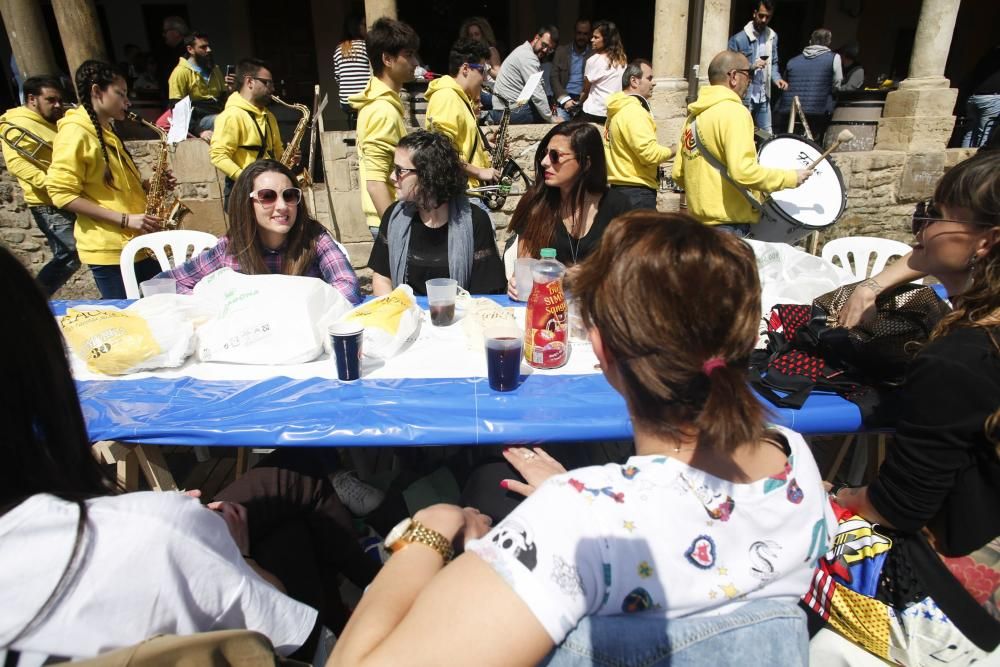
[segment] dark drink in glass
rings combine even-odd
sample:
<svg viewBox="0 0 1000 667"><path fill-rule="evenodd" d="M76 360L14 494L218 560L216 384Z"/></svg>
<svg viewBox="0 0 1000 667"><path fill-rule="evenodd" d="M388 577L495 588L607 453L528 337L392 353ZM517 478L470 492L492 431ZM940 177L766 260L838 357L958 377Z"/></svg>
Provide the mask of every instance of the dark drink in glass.
<svg viewBox="0 0 1000 667"><path fill-rule="evenodd" d="M487 334L486 347L489 385L492 390L503 392L515 390L519 386L520 366L522 351L522 339L517 330L513 329L493 336Z"/></svg>
<svg viewBox="0 0 1000 667"><path fill-rule="evenodd" d="M429 307L431 322L433 326L448 326L453 322L455 315L455 305L453 301L451 302L444 302L430 303Z"/></svg>

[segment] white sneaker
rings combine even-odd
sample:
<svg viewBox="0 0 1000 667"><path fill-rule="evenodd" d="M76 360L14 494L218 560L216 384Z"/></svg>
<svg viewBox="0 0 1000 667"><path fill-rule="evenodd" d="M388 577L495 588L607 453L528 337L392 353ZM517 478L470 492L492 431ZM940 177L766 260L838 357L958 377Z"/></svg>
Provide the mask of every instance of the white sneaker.
<svg viewBox="0 0 1000 667"><path fill-rule="evenodd" d="M385 500L385 494L380 490L359 480L356 476L354 471L339 471L331 476L330 481L338 497L345 506L356 516L364 516L375 510Z"/></svg>

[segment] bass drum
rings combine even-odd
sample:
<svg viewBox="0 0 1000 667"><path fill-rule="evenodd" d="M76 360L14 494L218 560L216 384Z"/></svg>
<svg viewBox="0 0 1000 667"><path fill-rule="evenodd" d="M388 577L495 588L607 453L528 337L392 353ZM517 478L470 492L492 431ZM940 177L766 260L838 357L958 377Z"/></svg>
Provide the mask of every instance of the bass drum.
<svg viewBox="0 0 1000 667"><path fill-rule="evenodd" d="M845 211L847 197L842 175L839 170L828 158L824 158L814 169L813 175L798 187L774 192L763 201L759 224L752 225L749 237L760 241L794 243L815 231L822 230L836 223ZM797 135L782 134L774 137L764 142L759 151L758 160L761 166L788 169L805 169L822 154L822 149L814 142Z"/></svg>

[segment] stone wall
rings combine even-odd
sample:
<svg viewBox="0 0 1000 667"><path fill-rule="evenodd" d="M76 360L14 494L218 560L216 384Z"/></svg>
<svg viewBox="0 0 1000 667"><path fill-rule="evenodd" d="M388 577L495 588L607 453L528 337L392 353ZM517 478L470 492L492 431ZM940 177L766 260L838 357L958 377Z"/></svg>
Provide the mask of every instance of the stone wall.
<svg viewBox="0 0 1000 667"><path fill-rule="evenodd" d="M944 171L975 152L970 149L944 149L918 152L886 151L836 153L834 159L842 172L847 190L847 209L843 218L823 235L823 240L854 235L883 237L909 241L909 220L915 202L931 196L935 184ZM356 152L352 132L325 132L321 137L326 181L314 189L315 215L346 247L365 285L371 273L365 268L373 242L361 211ZM190 227L221 235L226 230L221 197L223 180L208 160L208 144L197 139L181 142L170 158L181 198L194 213ZM0 161L0 241L36 273L50 257L46 241L33 222L15 180ZM538 143L550 125L511 126L510 153L529 176L534 177L532 162ZM83 268L56 296L65 299L97 297L97 291L89 272ZM156 155L158 142L131 142L127 143L145 178ZM516 194L508 197L502 210L494 214L501 246L506 237L505 228L520 197ZM679 197L671 193L660 193L658 200L661 210L677 210ZM679 126L677 115L661 118L661 125Z"/></svg>

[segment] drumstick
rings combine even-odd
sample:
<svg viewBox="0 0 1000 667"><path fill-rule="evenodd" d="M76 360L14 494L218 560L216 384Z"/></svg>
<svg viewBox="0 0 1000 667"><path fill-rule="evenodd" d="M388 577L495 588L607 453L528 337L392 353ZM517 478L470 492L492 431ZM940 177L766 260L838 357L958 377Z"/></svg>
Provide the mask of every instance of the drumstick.
<svg viewBox="0 0 1000 667"><path fill-rule="evenodd" d="M841 144L852 140L855 138L849 129L844 129L838 134L834 143L806 168L812 170L840 146Z"/></svg>

